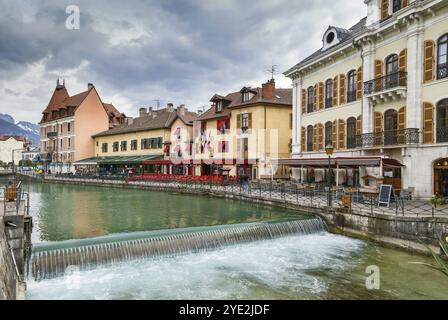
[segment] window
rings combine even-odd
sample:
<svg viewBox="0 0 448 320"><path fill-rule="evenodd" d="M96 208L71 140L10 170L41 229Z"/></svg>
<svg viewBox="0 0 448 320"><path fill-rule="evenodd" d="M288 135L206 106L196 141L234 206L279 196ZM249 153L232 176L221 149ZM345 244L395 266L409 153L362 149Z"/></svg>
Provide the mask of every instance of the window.
<svg viewBox="0 0 448 320"><path fill-rule="evenodd" d="M398 84L398 67L399 69L398 62L398 55L394 54L393 54L386 59L386 89L396 87Z"/></svg>
<svg viewBox="0 0 448 320"><path fill-rule="evenodd" d="M121 151L127 151L127 141L121 141L120 148Z"/></svg>
<svg viewBox="0 0 448 320"><path fill-rule="evenodd" d="M222 102L221 100L217 102L216 105L216 112L218 113L222 111Z"/></svg>
<svg viewBox="0 0 448 320"><path fill-rule="evenodd" d="M311 125L310 124L307 128L307 150L308 152L312 152L313 150L313 126Z"/></svg>
<svg viewBox="0 0 448 320"><path fill-rule="evenodd" d="M67 128L68 126L68 131L70 134L71 128L71 123L68 123Z"/></svg>
<svg viewBox="0 0 448 320"><path fill-rule="evenodd" d="M137 150L137 140L131 140L131 150Z"/></svg>
<svg viewBox="0 0 448 320"><path fill-rule="evenodd" d="M436 142L439 143L448 142L448 99L444 99L446 100L443 100L437 104L437 112L436 133Z"/></svg>
<svg viewBox="0 0 448 320"><path fill-rule="evenodd" d="M119 142L113 142L113 152L118 152L119 146Z"/></svg>
<svg viewBox="0 0 448 320"><path fill-rule="evenodd" d="M225 119L223 120L218 120L217 123L217 130L218 134L223 134L228 130L230 129L230 119Z"/></svg>
<svg viewBox="0 0 448 320"><path fill-rule="evenodd" d="M347 98L347 102L351 102L356 101L357 80L356 72L357 71L353 70L348 73L348 78L347 76L348 82L348 87Z"/></svg>
<svg viewBox="0 0 448 320"><path fill-rule="evenodd" d="M356 118L352 117L347 120L347 148L350 149L355 148L356 146Z"/></svg>
<svg viewBox="0 0 448 320"><path fill-rule="evenodd" d="M157 138L151 138L141 139L141 150L150 149L161 149L162 147L163 142L161 137Z"/></svg>
<svg viewBox="0 0 448 320"><path fill-rule="evenodd" d="M241 116L241 128L243 132L247 131L247 130L249 127L249 114L247 113L243 113Z"/></svg>
<svg viewBox="0 0 448 320"><path fill-rule="evenodd" d="M325 108L329 108L332 107L333 103L333 81L334 80L330 79L326 81L325 86L325 98L326 96L325 104Z"/></svg>
<svg viewBox="0 0 448 320"><path fill-rule="evenodd" d="M229 142L227 141L219 141L218 144L218 152L220 152L225 153L229 151Z"/></svg>
<svg viewBox="0 0 448 320"><path fill-rule="evenodd" d="M102 143L102 151L103 153L107 153L108 151L108 143Z"/></svg>
<svg viewBox="0 0 448 320"><path fill-rule="evenodd" d="M394 13L402 9L402 0L393 0L392 7L393 11L392 12Z"/></svg>
<svg viewBox="0 0 448 320"><path fill-rule="evenodd" d="M398 140L397 141L398 134L397 136L398 122L398 114L396 110L391 109L391 110L386 111L384 119L384 144L387 145L393 145L397 144Z"/></svg>
<svg viewBox="0 0 448 320"><path fill-rule="evenodd" d="M250 92L244 92L243 95L242 102L246 102L250 100L251 98Z"/></svg>
<svg viewBox="0 0 448 320"><path fill-rule="evenodd" d="M61 139L60 142L60 147L62 150L63 144L63 139Z"/></svg>
<svg viewBox="0 0 448 320"><path fill-rule="evenodd" d="M62 134L63 130L63 124L61 124L60 127L60 131Z"/></svg>
<svg viewBox="0 0 448 320"><path fill-rule="evenodd" d="M325 123L325 147L331 145L333 145L332 137L333 129L333 125L331 121L329 121Z"/></svg>
<svg viewBox="0 0 448 320"><path fill-rule="evenodd" d="M437 79L441 79L446 78L448 77L448 69L447 65L448 59L448 34L443 35L438 41L437 62Z"/></svg>
<svg viewBox="0 0 448 320"><path fill-rule="evenodd" d="M314 93L314 90L312 86L308 88L307 93L307 113L309 113L313 112Z"/></svg>
<svg viewBox="0 0 448 320"><path fill-rule="evenodd" d="M96 141L96 145L98 148L99 144L99 141Z"/></svg>
<svg viewBox="0 0 448 320"><path fill-rule="evenodd" d="M68 138L68 148L71 148L71 138Z"/></svg>

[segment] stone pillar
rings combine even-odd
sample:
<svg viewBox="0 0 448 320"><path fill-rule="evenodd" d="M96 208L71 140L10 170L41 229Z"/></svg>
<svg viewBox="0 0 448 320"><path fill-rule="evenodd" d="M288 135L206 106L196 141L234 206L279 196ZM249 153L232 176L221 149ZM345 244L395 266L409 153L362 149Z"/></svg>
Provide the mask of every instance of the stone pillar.
<svg viewBox="0 0 448 320"><path fill-rule="evenodd" d="M367 40L363 47L362 51L363 65L363 81L365 82L374 79L375 73L375 48L373 42ZM362 109L362 133L370 133L374 131L374 107L372 102L367 98L363 94Z"/></svg>
<svg viewBox="0 0 448 320"><path fill-rule="evenodd" d="M422 129L422 90L423 80L424 30L423 21L416 19L408 26L407 37L407 107L406 118L407 116L406 124L407 128L415 128Z"/></svg>
<svg viewBox="0 0 448 320"><path fill-rule="evenodd" d="M293 95L292 99L293 109L293 141L292 152L294 156L302 152L301 147L301 111L302 89L302 78L294 78L293 81Z"/></svg>

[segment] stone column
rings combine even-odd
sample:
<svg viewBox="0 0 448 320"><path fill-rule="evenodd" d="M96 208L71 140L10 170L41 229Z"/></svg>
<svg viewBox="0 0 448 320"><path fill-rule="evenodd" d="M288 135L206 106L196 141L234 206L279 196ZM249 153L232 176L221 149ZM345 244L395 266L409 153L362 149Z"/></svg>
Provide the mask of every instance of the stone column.
<svg viewBox="0 0 448 320"><path fill-rule="evenodd" d="M302 80L299 76L299 78L294 78L292 86L293 86L293 98L292 96L293 112L293 141L292 152L294 156L302 152L301 147L301 111L302 89Z"/></svg>
<svg viewBox="0 0 448 320"><path fill-rule="evenodd" d="M369 81L374 79L375 73L375 48L374 44L370 40L366 40L362 48L363 68L363 82ZM372 102L363 95L362 108L362 133L369 133L373 132L374 124L374 107Z"/></svg>

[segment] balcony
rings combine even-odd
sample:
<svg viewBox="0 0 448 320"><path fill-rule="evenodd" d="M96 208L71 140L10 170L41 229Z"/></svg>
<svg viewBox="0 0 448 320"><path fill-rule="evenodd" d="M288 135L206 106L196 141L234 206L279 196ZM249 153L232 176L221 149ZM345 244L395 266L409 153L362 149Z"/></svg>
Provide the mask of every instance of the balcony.
<svg viewBox="0 0 448 320"><path fill-rule="evenodd" d="M439 64L437 67L437 79L443 79L448 77L448 64L446 63L442 63L444 64Z"/></svg>
<svg viewBox="0 0 448 320"><path fill-rule="evenodd" d="M407 89L407 72L403 72L399 71L373 80L368 81L364 83L364 95L375 104L398 100L406 97Z"/></svg>
<svg viewBox="0 0 448 320"><path fill-rule="evenodd" d="M391 146L409 145L416 144L420 143L420 134L419 129L413 128L406 128L408 129L392 130L375 133L370 133L358 135L356 137L356 147L361 148L390 147Z"/></svg>
<svg viewBox="0 0 448 320"><path fill-rule="evenodd" d="M57 138L58 134L57 132L48 132L47 134L47 138L52 139Z"/></svg>

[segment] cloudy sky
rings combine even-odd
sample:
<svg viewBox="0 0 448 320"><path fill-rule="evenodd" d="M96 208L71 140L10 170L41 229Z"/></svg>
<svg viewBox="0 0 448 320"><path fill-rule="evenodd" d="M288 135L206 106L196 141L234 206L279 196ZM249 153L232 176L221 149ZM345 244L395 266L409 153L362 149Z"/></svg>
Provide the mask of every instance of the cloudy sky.
<svg viewBox="0 0 448 320"><path fill-rule="evenodd" d="M69 95L85 91L88 82L94 83L104 102L111 102L129 116L136 116L140 107L156 106L155 99L160 99L163 106L170 101L176 105L184 103L193 111L209 105L208 101L214 93L223 94L240 89L244 86L258 86L270 77L267 72L271 65L278 65L277 85L290 88L290 82L281 73L320 47L323 33L329 25L349 28L365 15L365 6L362 0L141 0L113 1L109 0L45 1L0 0L0 113L9 113L17 119L38 122L55 86L57 78L65 79ZM66 29L66 7L74 3L80 8L80 30Z"/></svg>

